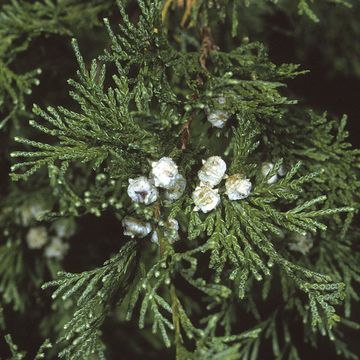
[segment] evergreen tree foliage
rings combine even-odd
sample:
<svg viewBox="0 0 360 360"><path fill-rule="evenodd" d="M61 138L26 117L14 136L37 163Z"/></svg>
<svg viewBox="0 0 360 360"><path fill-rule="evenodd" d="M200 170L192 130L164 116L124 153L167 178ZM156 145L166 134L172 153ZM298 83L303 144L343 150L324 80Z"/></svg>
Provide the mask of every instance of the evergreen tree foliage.
<svg viewBox="0 0 360 360"><path fill-rule="evenodd" d="M260 35L268 15L277 11L301 18L300 22L314 28L327 23L323 12L352 6L352 1L316 2L305 1L165 0L110 1L48 0L30 2L15 0L0 2L0 113L3 165L10 175L1 178L0 213L0 328L5 359L93 359L140 358L213 359L303 359L307 347L328 347L342 358L358 359L356 352L347 343L346 335L359 328L353 309L358 300L359 265L357 213L359 205L360 182L358 178L360 153L348 140L347 116L337 117L300 104L287 87L291 80L308 74L300 65L273 63L264 44L246 36L253 30ZM41 99L32 88L47 82L40 69L51 72L36 48L46 36L56 43L57 36L71 44L77 68L76 75L64 60L55 78L60 79L71 73L69 97L63 96L67 89L54 87ZM157 161L171 158L187 185L182 193L170 202L169 189L156 184L156 176L169 176L154 173ZM213 189L199 180L208 158L219 155L228 167ZM132 179L150 177L156 196L153 202L134 201L128 188ZM26 349L11 319L26 316L37 325L36 346ZM203 211L194 193L204 185L208 192L204 197L208 202L212 190L219 200L210 211ZM249 192L234 199L230 195L230 178L247 182ZM124 354L113 343L127 337ZM212 169L209 176L217 176L218 169ZM140 227L147 235L137 236ZM221 125L210 123L213 116ZM127 229L129 219L136 224Z"/></svg>
<svg viewBox="0 0 360 360"><path fill-rule="evenodd" d="M24 73L18 73L13 67L14 63L21 53L27 50L34 38L39 37L42 33L51 34L70 35L75 33L79 29L90 26L96 25L98 22L97 15L110 7L110 2L95 1L91 3L92 7L89 7L87 2L71 1L64 1L60 2L51 0L42 2L38 1L34 3L23 1L14 0L8 3L4 2L0 16L0 33L1 39L0 54L1 58L0 69L1 88L0 97L0 110L8 115L2 119L1 127L13 117L16 118L16 113L25 111L24 95L31 94L31 88L40 83L37 77L41 72L40 68L30 70Z"/></svg>

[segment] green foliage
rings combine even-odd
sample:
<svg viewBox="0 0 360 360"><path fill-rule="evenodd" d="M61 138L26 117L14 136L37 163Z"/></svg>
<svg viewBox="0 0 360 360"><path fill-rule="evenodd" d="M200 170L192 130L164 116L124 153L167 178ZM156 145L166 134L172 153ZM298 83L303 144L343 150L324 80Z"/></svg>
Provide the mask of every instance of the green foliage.
<svg viewBox="0 0 360 360"><path fill-rule="evenodd" d="M293 179L300 166L300 162L289 170L285 177L274 184L268 184L267 180L276 174L281 165L280 160L268 175L257 184L248 199L238 202L223 200L223 206L209 215L203 223L198 216L191 216L189 225L190 229L195 228L195 232L190 232L190 236L200 236L199 228L207 232L211 256L209 266L215 270L216 274L215 281L219 282L224 268L228 268L225 278L229 278L234 281L240 298L244 298L249 276L253 276L260 281L265 276L270 275L271 267L276 264L295 282L298 287L308 295L312 314L312 323L313 327L323 323L322 317L319 313L319 309L324 313L327 324L330 328L338 318L335 314L335 308L330 304L338 304L344 297L344 284L333 282L330 277L303 268L286 259L276 248L268 236L280 236L283 231L302 234L309 232L315 233L317 229L325 230L326 226L313 218L340 212L353 211L349 207L334 209L315 210L314 206L325 200L327 196L321 196L308 201L286 211L280 211L277 204L281 200L289 201L297 199L302 191L302 184L313 180L319 173L308 174L297 179ZM249 127L244 120L238 129L238 134L244 134L236 137L234 160L237 164L241 158L242 170L249 174L250 166L246 164L244 154L248 155L254 143L253 137L247 138L248 132L243 130Z"/></svg>
<svg viewBox="0 0 360 360"><path fill-rule="evenodd" d="M19 55L28 49L32 41L44 33L50 34L71 35L77 33L80 29L98 24L98 15L109 9L111 2L91 1L91 7L88 6L89 2L81 2L72 0L60 1L50 0L31 2L20 0L12 0L2 6L0 14L0 112L2 119L0 119L0 128L4 127L9 120L25 112L25 96L31 94L33 85L39 85L38 77L41 73L41 69L30 70L25 73L19 73L13 69L16 65L16 60Z"/></svg>
<svg viewBox="0 0 360 360"><path fill-rule="evenodd" d="M243 13L255 7L267 11L274 6L267 1L165 1L159 0L117 1L121 23L115 28L115 14L103 20L109 38L104 51L88 60L86 41L79 36L82 54L75 38L72 42L78 67L77 76L69 80L71 102L53 107L38 99L32 114L27 114L27 96L38 81L39 71L19 72L16 66L20 54L30 50L32 40L41 35L76 36L98 24L98 15L109 10L113 2L53 1L22 2L13 0L4 5L0 16L0 74L0 109L6 116L2 123L21 146L11 147L11 177L18 182L1 193L0 286L0 308L10 306L17 312L44 311L36 289L45 281L42 289L54 288L52 311L40 324L41 336L54 338L56 344L49 357L71 359L105 359L112 352L106 325L110 319L126 332L135 322L147 344L143 347L138 336L130 336L127 340L143 357L147 355L147 347L176 354L176 359L258 359L271 349L268 356L278 359L301 359L303 350L296 337L302 332L304 341L316 348L319 334L327 336L341 357L357 359L344 340L344 327L357 329L358 325L350 319L352 303L358 301L359 257L354 246L359 234L353 220L359 206L359 150L353 150L347 139L346 116L339 120L302 107L289 94L286 81L306 73L294 64L277 65L271 61L263 43L234 39L240 32ZM227 175L240 174L252 183L250 195L240 200L229 200L223 181L217 186L221 203L208 213L194 211L193 191L199 183L198 174L202 160L213 155L221 156L227 164ZM131 177L148 176L151 162L165 156L173 158L187 183L184 194L174 202L164 201L164 189L159 189L158 199L149 205L131 202L125 191ZM89 213L100 218L101 235L76 233L70 244L70 253L77 265L48 258L44 248L31 248L27 241L29 230L44 225L51 240L60 236L54 229L65 216L76 216L80 229ZM122 240L116 226L126 214L146 222L151 231L144 239ZM286 13L297 11L315 21L317 5L305 0L291 1L278 1L276 6ZM222 128L210 127L208 115L217 111L227 118ZM175 241L166 224L171 219L178 220L180 241ZM7 335L6 340L14 360L26 357ZM7 120L27 116L30 126L21 125L14 132ZM43 358L50 343L45 341L35 358ZM263 162L272 162L272 168L265 174L262 168ZM113 221L112 236L107 233L109 216ZM6 319L0 325L5 329Z"/></svg>
<svg viewBox="0 0 360 360"><path fill-rule="evenodd" d="M245 332L239 335L218 337L210 336L210 334L205 335L202 339L197 345L197 349L192 356L193 359L210 359L208 358L217 359L237 359L247 353L247 349L249 349L256 338L259 336L260 328L256 328L256 329ZM211 322L209 322L208 329L211 329ZM183 357L178 356L179 360Z"/></svg>
<svg viewBox="0 0 360 360"><path fill-rule="evenodd" d="M122 248L116 256L104 263L103 267L78 274L66 273L59 273L59 279L45 284L42 288L57 287L56 291L52 295L53 300L60 296L63 301L75 295L78 308L73 315L73 318L63 327L67 330L65 336L59 339L59 341L71 341L69 345L58 355L62 358L69 359L79 359L88 358L105 359L104 350L104 346L100 337L100 328L108 312L113 301L118 302L121 298L125 296L134 266L134 262L136 257L136 243L129 242Z"/></svg>
<svg viewBox="0 0 360 360"><path fill-rule="evenodd" d="M197 259L193 256L205 249L202 247L182 253L175 253L171 246L167 242L167 240L160 237L160 246L165 248L161 257L147 272L143 269L136 287L133 291L129 303L129 307L126 319L131 320L133 310L141 292L144 292L144 296L141 302L139 325L140 329L144 327L146 314L149 308L153 318L153 324L152 329L154 333L159 329L166 345L169 347L171 343L167 333L167 328L173 331L175 325L176 336L181 339L180 330L181 328L189 339L205 336L200 329L195 328L185 311L176 293L174 285L169 286L177 273L192 286L196 288L201 292L219 301L229 296L230 290L226 287L219 284L214 284L208 283L203 279L195 277L197 266ZM172 316L172 323L161 313L161 309ZM159 291L164 290L168 301L164 300L163 295ZM181 266L183 262L189 266L187 267Z"/></svg>
<svg viewBox="0 0 360 360"><path fill-rule="evenodd" d="M20 242L12 243L8 242L8 243L0 247L0 259L1 282L0 282L2 298L2 302L7 303L12 303L15 310L23 311L25 310L24 297L20 294L20 290L18 284L22 282L23 278L24 265L23 254L20 248Z"/></svg>
<svg viewBox="0 0 360 360"><path fill-rule="evenodd" d="M105 78L105 69L103 65L100 69L94 60L91 68L88 72L74 40L74 45L80 69L78 73L81 82L69 81L75 90L72 94L73 98L79 102L84 114L80 114L60 107L58 109L48 108L49 114L35 107L33 112L42 116L56 128L52 129L47 128L31 120L31 125L50 135L61 138L60 146L53 146L27 140L17 139L19 141L37 148L42 151L34 153L17 152L11 155L17 157L34 157L39 159L22 164L14 165L13 170L26 165L31 167L21 177L26 178L42 166L54 167L56 159L61 161L59 177L62 178L71 161L77 161L81 163L90 162L93 169L97 169L109 155L113 155L116 166L126 166L127 160L134 164L138 156L144 154L150 155L154 150L157 138L132 121L127 113L129 99L127 86L124 78L114 77L117 87L115 91L111 88L106 92L102 91ZM140 137L140 142L136 139L135 135ZM122 112L120 106L124 106ZM151 150L146 149L150 146Z"/></svg>
<svg viewBox="0 0 360 360"><path fill-rule="evenodd" d="M26 151L13 152L10 156L26 160L12 166L13 180L26 179L46 164L52 184L62 184L69 196L80 205L84 205L79 196L72 191L68 179L74 176L67 174L70 164L74 162L81 164L89 162L93 170L101 169L112 179L120 179L148 168L148 158L156 158L170 150L167 139L177 133L180 124L184 124L189 116L202 118L205 104L213 104L216 98L214 93L222 93L230 100L224 110L240 111L259 116L275 117L284 105L294 103L278 93L283 84L278 81L301 74L295 65L276 66L270 62L263 46L257 43L245 45L229 53L215 51L212 55L212 77L200 65L198 52L184 52L171 45L161 30L159 11L160 1L147 8L145 3L140 2L143 13L135 27L127 18L122 5L118 4L125 23L120 26L120 35L115 35L105 19L112 45L110 53L107 49L99 59L94 59L88 70L74 39L73 44L79 67L78 75L79 81L68 80L73 89L69 94L81 106L81 111L77 112L60 106L56 109L49 106L47 113L34 105L34 113L41 116L48 124L43 125L32 119L29 124L48 135L57 137L60 141L54 145L16 137L17 142L36 148L36 152ZM112 76L114 87L104 85L106 76L103 61L115 63L117 71ZM147 121L140 121L152 119L154 129L149 129ZM174 92L180 84L186 87L180 92ZM158 128L162 133L161 137L155 132ZM199 76L205 79L193 81Z"/></svg>
<svg viewBox="0 0 360 360"><path fill-rule="evenodd" d="M11 356L12 357L7 360L21 360L25 358L26 354L27 353L23 351L19 351L18 347L13 341L11 335L7 334L5 337L5 340L11 352ZM39 349L35 355L33 360L39 360L44 358L46 350L50 348L51 348L52 345L48 339L44 341L44 342L39 348Z"/></svg>
<svg viewBox="0 0 360 360"><path fill-rule="evenodd" d="M5 336L5 340L7 343L10 349L12 355L11 360L20 360L24 359L25 355L25 353L23 352L19 352L18 349L17 345L13 343L13 341L10 335L9 334Z"/></svg>
<svg viewBox="0 0 360 360"><path fill-rule="evenodd" d="M303 173L315 171L322 171L323 175L316 178L312 186L307 187L303 196L308 200L321 191L327 191L326 208L348 205L357 209L359 205L359 181L357 175L360 154L359 149L353 149L347 139L349 134L346 130L347 117L345 116L340 119L329 119L327 114L317 114L312 111L308 111L305 116L298 113L291 114L287 117L289 121L285 127L279 126L278 131L279 136L283 135L283 139L272 155L275 157L281 157L286 155L289 161L303 161ZM345 236L348 227L351 222L349 218L343 228L343 236ZM343 221L339 217L334 217L340 227ZM268 143L274 140L273 135L269 133ZM298 124L302 124L302 132L297 131ZM290 146L290 137L294 140L294 145ZM285 133L288 137L284 137Z"/></svg>
<svg viewBox="0 0 360 360"><path fill-rule="evenodd" d="M320 20L316 13L317 7L316 1L302 0L281 0L277 1L265 0L221 0L216 2L205 0L190 0L185 2L185 7L183 1L171 0L164 0L163 18L166 18L170 9L175 10L175 13L180 13L180 22L182 26L200 26L213 26L215 15L219 19L224 22L226 18L230 19L232 36L236 36L238 33L241 14L253 7L262 9L270 12L271 7L275 5L281 9L286 8L291 13L297 13L304 16L314 22L319 22ZM334 3L350 8L353 2L345 0L338 0L334 1L324 0L319 2L328 8Z"/></svg>

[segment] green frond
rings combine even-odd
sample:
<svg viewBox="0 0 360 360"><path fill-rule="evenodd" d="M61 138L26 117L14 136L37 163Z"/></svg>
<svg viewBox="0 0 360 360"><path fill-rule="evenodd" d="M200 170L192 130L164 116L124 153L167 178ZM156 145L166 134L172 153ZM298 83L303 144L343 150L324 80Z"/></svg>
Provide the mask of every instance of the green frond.
<svg viewBox="0 0 360 360"><path fill-rule="evenodd" d="M59 342L65 342L65 347L59 354L60 358L71 359L77 359L90 358L94 356L99 359L105 359L105 348L101 339L101 327L110 309L110 303L115 302L115 304L120 303L125 295L128 287L128 282L132 275L136 261L136 252L137 244L134 242L128 242L120 249L119 253L109 260L105 262L103 266L99 268L78 274L68 273L59 273L59 279L47 283L43 286L43 290L53 286L57 288L52 295L53 300L60 297L63 302L70 298L74 298L78 307L75 311L71 320L65 324L66 335L60 338Z"/></svg>
<svg viewBox="0 0 360 360"><path fill-rule="evenodd" d="M13 184L4 176L0 191L0 331L19 336L8 328L8 312L32 317L36 347L30 352L20 351L9 334L5 338L7 351L14 359L56 357L67 359L106 359L128 350L133 357L154 357L159 353L181 360L204 359L256 359L264 357L299 360L309 348L328 342L341 358L358 359L346 344L348 329L358 330L359 324L353 321L354 306L359 300L359 257L355 243L360 235L355 220L360 205L359 152L349 143L346 116L336 118L306 108L294 98L294 87L287 88L289 80L308 73L297 64L278 64L269 57L267 47L275 30L270 25L280 15L289 26L286 36L299 33L296 25L323 21L328 1L208 0L148 0L126 1L41 0L33 2L10 0L0 6L0 124L5 173L10 166ZM181 189L157 184L157 175L168 176L168 168L155 175L156 162L163 158L176 169L169 171ZM66 46L55 65L48 55L54 45L71 43L75 58L67 60ZM208 208L198 206L197 190L205 188L215 196ZM134 178L150 188L154 195L149 204L141 199L147 191L131 189ZM134 219L134 225L145 228L143 235L128 228L125 217ZM50 309L44 289L52 289L51 314L40 319ZM205 170L218 181L207 183L201 175ZM207 168L207 159L215 157L221 165ZM64 98L62 85L68 76L69 96ZM47 340L34 355L44 338L55 339L54 348ZM94 29L104 15L104 31ZM183 190L173 202L168 194ZM45 233L44 238L33 232L37 226ZM44 243L32 245L30 234ZM109 324L117 329L114 337L109 331ZM349 4L344 0L337 0L336 6ZM267 44L251 40L266 38ZM27 111L31 102L35 102L31 113ZM72 224L67 232L63 221ZM72 63L78 64L74 77Z"/></svg>

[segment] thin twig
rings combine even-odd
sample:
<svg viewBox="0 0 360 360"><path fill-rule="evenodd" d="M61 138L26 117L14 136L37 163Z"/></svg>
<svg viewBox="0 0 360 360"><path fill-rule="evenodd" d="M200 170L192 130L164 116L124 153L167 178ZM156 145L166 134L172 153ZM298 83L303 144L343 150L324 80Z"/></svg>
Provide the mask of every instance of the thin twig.
<svg viewBox="0 0 360 360"><path fill-rule="evenodd" d="M216 46L212 35L211 30L209 27L204 27L202 30L202 44L200 50L200 54L199 61L202 68L206 71L208 71L206 66L206 62L211 52L215 50Z"/></svg>
<svg viewBox="0 0 360 360"><path fill-rule="evenodd" d="M190 136L190 126L192 122L194 117L194 113L191 113L189 117L185 124L182 127L180 133L181 141L180 139L181 149L184 150L186 149L189 142Z"/></svg>

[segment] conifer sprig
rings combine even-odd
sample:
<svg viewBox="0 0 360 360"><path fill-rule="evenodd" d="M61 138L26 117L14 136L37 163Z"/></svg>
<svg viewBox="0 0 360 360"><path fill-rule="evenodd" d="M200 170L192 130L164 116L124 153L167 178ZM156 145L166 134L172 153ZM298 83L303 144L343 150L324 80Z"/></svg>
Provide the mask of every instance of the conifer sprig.
<svg viewBox="0 0 360 360"><path fill-rule="evenodd" d="M69 93L73 99L79 103L83 113L68 110L62 107L56 109L49 107L47 113L34 105L34 113L40 115L49 122L52 128L41 125L32 119L29 124L48 135L59 137L60 145L51 145L16 137L17 141L39 149L35 152L13 152L12 157L29 158L29 161L16 164L11 168L14 172L20 168L27 167L28 169L23 173L14 173L13 179L26 179L41 167L45 165L49 167L57 166L67 168L69 163L75 161L82 163L90 162L93 169L97 169L110 155L119 166L129 166L129 162L134 166L139 166L139 156L149 156L157 151L158 140L156 135L150 133L134 122L129 113L129 103L131 98L125 76L113 76L116 88L103 89L105 77L105 66L99 64L94 60L89 71L86 67L75 40L73 44L79 67L78 75L79 81L69 80L70 85L75 89Z"/></svg>
<svg viewBox="0 0 360 360"><path fill-rule="evenodd" d="M237 15L244 5L241 1L224 0L211 7L208 1L188 1L181 23L196 29L178 29L176 23L165 25L174 14L170 11L182 2L139 0L134 8L138 19L133 22L123 1L118 0L121 21L116 31L109 19L104 20L110 40L108 49L89 63L82 56L75 39L72 43L78 64L77 78L68 80L75 106L48 107L46 111L35 105L33 111L37 118L29 123L43 138L36 140L30 135L15 138L25 149L11 154L21 160L12 166L12 179L30 181L30 176L43 167L48 169L52 194L59 199L55 207L61 215L71 212L80 216L80 206L99 217L105 209L121 220L127 214L145 221L150 233L140 240L130 240L102 266L79 273L60 272L58 279L45 284L43 288L54 287L53 297L65 308L65 301L73 302L74 311L58 339L62 348L58 356L67 359L106 358L106 347L101 335L103 324L116 305L127 307L127 320L133 320L137 314L139 327L144 332L149 328L162 339L166 347L175 346L177 359L246 359L259 357L264 342L269 341L275 358L299 359L299 353L285 317L302 322L306 340L315 344L317 331L330 337L340 353L351 358L352 354L341 341L341 325L357 326L338 315L335 307L345 298L345 316L350 316L350 301L360 299L353 284L359 281L356 256L352 256L352 215L359 204L357 172L359 152L352 150L346 141L345 120L331 120L296 106L296 101L286 96L285 81L303 73L297 65L275 65L270 61L263 45L243 39L240 46L230 51L216 46L212 33L215 23L226 18L232 7L232 33L237 34ZM215 190L221 199L218 205L206 214L194 211L193 191L199 183L198 171L203 157L221 156L227 165L227 175L245 177L251 189L244 199L232 200L221 181ZM130 178L144 176L150 185L149 172L152 162L164 156L173 158L186 183L184 194L173 203L162 200L165 190L157 187L157 200L149 205L131 202L124 188ZM0 279L5 302L23 306L15 281L23 262L19 244L12 241L0 247L0 259L4 259ZM266 318L258 308L261 302L268 301L278 285L283 301ZM4 95L22 99L20 92L36 83L33 73L19 82L13 89L7 83ZM245 310L257 324L252 330L240 332L232 319ZM173 219L179 224L178 241L165 237L160 224L164 219ZM290 251L294 235L311 240L311 245L297 254ZM316 19L307 1L299 0L299 10ZM219 112L226 120L217 127L208 119ZM7 72L7 66L4 73L11 84L19 80L16 74ZM26 32L31 40L37 31L30 24ZM262 163L271 161L270 171L263 173ZM202 294L196 299L181 286ZM24 26L22 9L18 8L20 28ZM44 1L41 5L56 7L52 1ZM150 236L160 244L149 246ZM13 0L14 10L21 3Z"/></svg>
<svg viewBox="0 0 360 360"><path fill-rule="evenodd" d="M68 273L59 273L59 279L47 283L43 285L43 289L51 287L58 287L53 293L51 298L55 299L61 296L62 301L75 297L78 308L74 313L72 318L64 327L66 331L65 335L58 340L61 342L71 342L59 354L60 358L71 359L78 359L89 358L95 355L100 359L105 359L104 351L105 349L101 339L101 334L100 330L103 323L113 304L119 303L125 296L136 266L137 246L136 242L128 242L120 249L119 253L104 263L102 267L78 274Z"/></svg>
<svg viewBox="0 0 360 360"><path fill-rule="evenodd" d="M245 0L241 1L231 0L220 0L215 3L209 2L206 0L189 0L185 2L176 0L165 0L162 12L162 17L165 22L169 16L181 14L177 17L181 26L193 27L200 22L204 22L204 26L210 26L215 11L217 14L217 18L223 21L227 18L231 21L231 32L232 36L237 36L239 29L239 18L241 18L241 13L247 10L247 8L254 6L263 7L271 7L270 1L266 0ZM292 12L298 12L299 15L304 15L314 22L319 22L320 20L316 13L316 4L308 0L293 1L289 4L285 1L277 1L275 4L281 8L285 7L289 7ZM335 2L344 6L351 7L351 2L346 0L338 0ZM175 14L170 14L173 9Z"/></svg>
<svg viewBox="0 0 360 360"><path fill-rule="evenodd" d="M300 167L299 163L289 170L285 177L274 184L267 184L266 179L274 175L270 172L259 185L255 185L253 193L245 200L238 202L222 199L222 206L202 220L198 214L192 212L189 218L189 238L197 238L202 231L207 233L209 247L211 254L209 266L215 270L215 281L219 282L225 268L230 270L229 278L235 282L240 299L244 297L250 275L261 281L264 275L269 276L271 272L271 267L276 264L294 281L297 286L309 296L310 306L312 314L312 324L314 328L323 321L319 309L325 314L326 322L331 329L334 322L340 320L331 304L338 304L344 297L345 284L335 282L328 276L308 270L286 259L272 242L273 237L281 235L281 231L303 234L310 232L314 233L318 230L326 230L326 226L313 218L343 212L350 212L354 210L349 207L334 209L314 210L316 203L324 202L326 196L321 196L301 204L287 211L281 211L278 207L277 201L281 199L292 200L297 199L302 190L301 185L314 179L318 174L311 174L298 178L294 178ZM240 157L245 152L238 145L235 150L240 150ZM281 162L274 166L273 172L280 168ZM244 139L244 147L251 144ZM250 151L245 151L248 157Z"/></svg>
<svg viewBox="0 0 360 360"><path fill-rule="evenodd" d="M17 345L14 343L12 338L10 334L6 334L8 335L5 335L5 340L11 352L11 360L20 360L24 359L27 355L28 354L24 351L20 351ZM46 339L39 348L35 355L32 359L37 360L44 359L46 351L52 347L52 346L51 342L47 339Z"/></svg>
<svg viewBox="0 0 360 360"><path fill-rule="evenodd" d="M39 84L38 76L42 73L40 68L23 73L19 73L15 70L18 56L30 47L32 41L43 34L73 35L87 26L94 26L98 24L98 15L109 10L112 5L110 1L80 1L68 0L59 2L51 0L31 2L20 0L11 0L1 6L0 11L0 122L0 129L4 127L9 120L17 118L19 114L28 116L25 98L32 93L32 87Z"/></svg>
<svg viewBox="0 0 360 360"><path fill-rule="evenodd" d="M3 304L12 304L15 310L22 312L25 310L25 303L24 298L18 285L23 282L24 260L22 249L19 241L13 243L9 242L0 246L0 270L1 274L0 281L0 290Z"/></svg>

